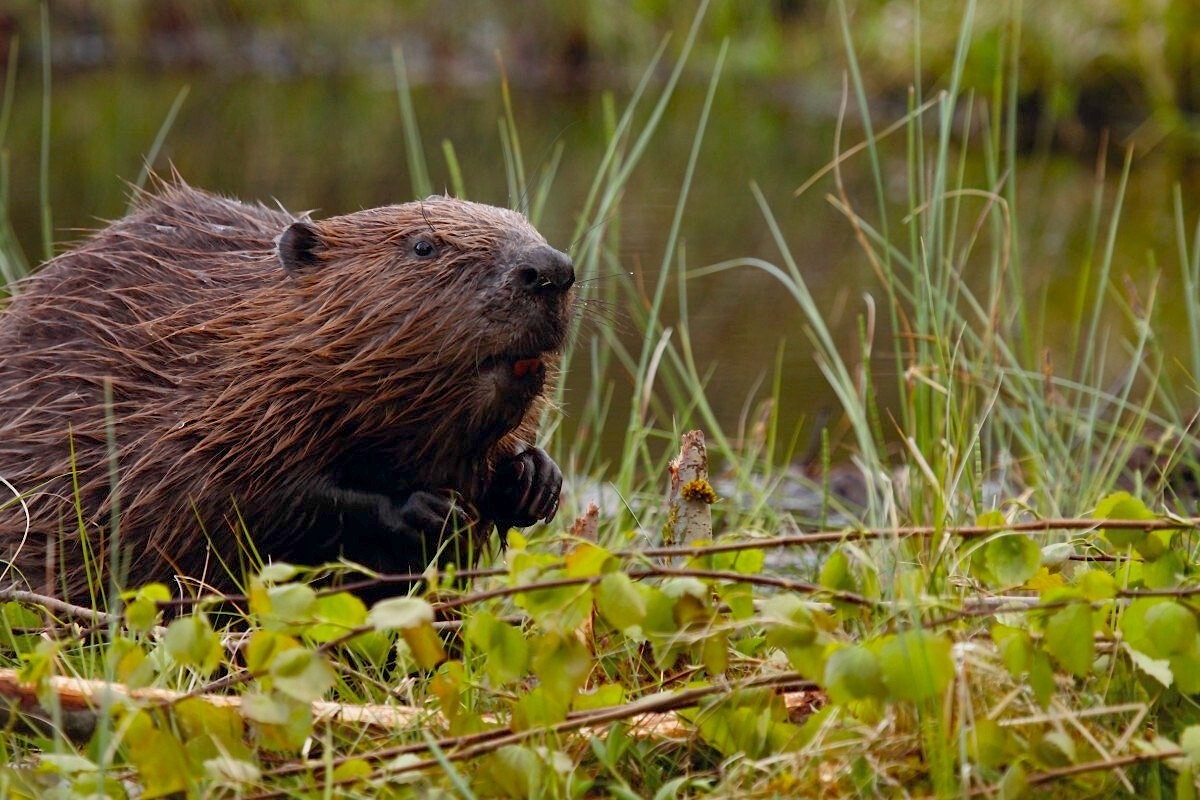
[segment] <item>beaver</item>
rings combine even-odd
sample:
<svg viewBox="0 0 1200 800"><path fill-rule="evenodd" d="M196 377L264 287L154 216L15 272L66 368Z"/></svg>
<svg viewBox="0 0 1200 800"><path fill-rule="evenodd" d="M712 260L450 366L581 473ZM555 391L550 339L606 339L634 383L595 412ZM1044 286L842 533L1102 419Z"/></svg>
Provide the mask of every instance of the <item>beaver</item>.
<svg viewBox="0 0 1200 800"><path fill-rule="evenodd" d="M0 479L17 496L0 504L0 584L23 583L31 589L68 598L87 597L88 586L133 586L185 576L219 589L233 588L252 558L317 565L340 557L386 573L421 571L434 559L464 563L492 531L554 518L562 482L560 468L533 442L574 313L574 265L517 212L443 196L323 219L242 202L194 189L176 177L136 196L134 209L19 283L0 317Z"/></svg>

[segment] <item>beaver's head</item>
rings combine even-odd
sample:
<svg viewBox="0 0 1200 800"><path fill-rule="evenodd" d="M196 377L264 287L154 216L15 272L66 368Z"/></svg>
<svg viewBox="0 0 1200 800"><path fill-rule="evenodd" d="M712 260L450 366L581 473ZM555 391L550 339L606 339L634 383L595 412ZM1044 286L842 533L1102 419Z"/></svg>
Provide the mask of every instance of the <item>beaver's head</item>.
<svg viewBox="0 0 1200 800"><path fill-rule="evenodd" d="M347 412L363 434L365 426L411 425L423 419L440 430L449 421L454 435L492 441L515 429L541 394L567 336L572 314L574 273L570 258L547 243L522 215L505 209L438 196L418 202L374 209L320 221L296 221L278 238L278 258L298 289L305 344L312 359L328 371L329 385L351 401Z"/></svg>

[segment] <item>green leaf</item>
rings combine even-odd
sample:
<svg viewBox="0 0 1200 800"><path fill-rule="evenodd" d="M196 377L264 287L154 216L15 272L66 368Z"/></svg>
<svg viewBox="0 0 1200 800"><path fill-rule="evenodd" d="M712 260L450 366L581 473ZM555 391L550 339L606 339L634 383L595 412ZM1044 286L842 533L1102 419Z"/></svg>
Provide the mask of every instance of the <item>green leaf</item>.
<svg viewBox="0 0 1200 800"><path fill-rule="evenodd" d="M755 615L755 595L753 589L749 584L741 583L723 583L717 586L718 598L729 607L731 617L735 620L742 622L750 621Z"/></svg>
<svg viewBox="0 0 1200 800"><path fill-rule="evenodd" d="M441 639L432 623L427 622L416 626L402 629L400 633L421 670L432 670L446 660L447 656L442 644Z"/></svg>
<svg viewBox="0 0 1200 800"><path fill-rule="evenodd" d="M300 572L299 568L291 564L284 562L275 562L265 566L257 576L263 583L281 583L290 580Z"/></svg>
<svg viewBox="0 0 1200 800"><path fill-rule="evenodd" d="M146 632L152 629L159 619L158 603L169 601L171 596L167 587L160 583L151 583L131 593L124 593L123 596L126 601L125 612L125 620L128 627L132 630L140 632Z"/></svg>
<svg viewBox="0 0 1200 800"><path fill-rule="evenodd" d="M614 707L620 705L626 701L626 691L622 685L614 683L612 684L603 684L587 691L580 691L574 698L571 705L573 711L586 711Z"/></svg>
<svg viewBox="0 0 1200 800"><path fill-rule="evenodd" d="M461 701L464 687L467 683L464 666L461 661L453 660L442 664L429 683L429 690L437 698L443 714L450 723L452 733L461 733L458 724L464 710Z"/></svg>
<svg viewBox="0 0 1200 800"><path fill-rule="evenodd" d="M250 721L264 724L281 725L287 722L295 704L285 700L280 696L248 692L242 697L240 706L243 716Z"/></svg>
<svg viewBox="0 0 1200 800"><path fill-rule="evenodd" d="M1165 687L1169 688L1174 683L1174 676L1168 659L1155 659L1140 650L1128 647L1126 651L1132 663L1140 670L1157 681Z"/></svg>
<svg viewBox="0 0 1200 800"><path fill-rule="evenodd" d="M1133 497L1128 491L1118 491L1105 496L1097 505L1092 517L1099 519L1141 520L1151 520L1157 517L1140 499Z"/></svg>
<svg viewBox="0 0 1200 800"><path fill-rule="evenodd" d="M878 650L884 681L892 698L903 701L918 701L938 698L952 680L954 669L949 640L942 635L923 630L915 630L884 638Z"/></svg>
<svg viewBox="0 0 1200 800"><path fill-rule="evenodd" d="M728 635L725 631L717 629L711 632L704 637L699 644L699 660L703 665L708 675L713 676L724 673L728 666L728 652L729 648Z"/></svg>
<svg viewBox="0 0 1200 800"><path fill-rule="evenodd" d="M703 552L688 559L686 567L695 569L728 572L734 572L744 575L761 574L765 560L764 551L755 549L707 553Z"/></svg>
<svg viewBox="0 0 1200 800"><path fill-rule="evenodd" d="M771 694L752 689L737 691L704 707L691 717L697 724L702 739L727 757L741 754L755 759L789 750L801 739L801 729L787 722L786 709Z"/></svg>
<svg viewBox="0 0 1200 800"><path fill-rule="evenodd" d="M281 692L301 702L310 703L321 698L326 691L332 687L336 679L335 673L324 655L299 647L280 652L270 664L270 672L275 688Z"/></svg>
<svg viewBox="0 0 1200 800"><path fill-rule="evenodd" d="M1193 770L1191 764L1187 763L1180 769L1178 778L1176 782L1176 789L1175 800L1196 800L1197 796Z"/></svg>
<svg viewBox="0 0 1200 800"><path fill-rule="evenodd" d="M205 773L209 779L219 785L255 784L261 780L261 769L250 760L234 758L224 754L220 754L203 762Z"/></svg>
<svg viewBox="0 0 1200 800"><path fill-rule="evenodd" d="M1189 659L1200 653L1197 640L1195 615L1189 609L1170 599L1153 597L1134 600L1122 613L1119 627L1127 646L1144 653L1152 659L1163 659L1177 655L1188 654ZM1177 680L1191 684L1193 679L1172 668ZM1181 667L1186 666L1186 659L1180 662Z"/></svg>
<svg viewBox="0 0 1200 800"><path fill-rule="evenodd" d="M1151 531L1134 546L1135 551L1147 561L1155 561L1164 555L1170 546L1174 531L1164 530Z"/></svg>
<svg viewBox="0 0 1200 800"><path fill-rule="evenodd" d="M1112 575L1105 571L1097 569L1088 569L1076 577L1076 584L1082 593L1084 598L1090 602L1096 602L1111 599L1116 596L1116 583Z"/></svg>
<svg viewBox="0 0 1200 800"><path fill-rule="evenodd" d="M762 604L762 619L767 628L767 642L772 646L783 649L808 646L814 642L818 633L813 614L808 607L804 599L793 593L783 593L766 598Z"/></svg>
<svg viewBox="0 0 1200 800"><path fill-rule="evenodd" d="M706 624L713 616L710 591L706 584L696 578L673 578L663 583L661 588L664 593L675 601L672 610L673 617L678 626L683 628L696 623Z"/></svg>
<svg viewBox="0 0 1200 800"><path fill-rule="evenodd" d="M1154 644L1148 637L1146 627L1146 618L1149 610L1156 605L1167 602L1165 598L1138 598L1131 602L1122 613L1118 626L1127 645L1154 657L1164 655L1157 652Z"/></svg>
<svg viewBox="0 0 1200 800"><path fill-rule="evenodd" d="M629 576L623 572L610 572L604 576L594 588L594 592L596 608L604 620L618 630L624 630L631 627L640 625L647 615L647 605L645 599Z"/></svg>
<svg viewBox="0 0 1200 800"><path fill-rule="evenodd" d="M106 662L112 665L114 673L119 681L131 689L143 688L151 684L157 672L157 660L148 658L145 649L135 642L125 638L117 638L112 641L106 656Z"/></svg>
<svg viewBox="0 0 1200 800"><path fill-rule="evenodd" d="M1002 534L988 542L984 549L987 566L1000 586L1019 586L1035 575L1041 565L1042 557L1041 550L1031 538L1015 534Z"/></svg>
<svg viewBox="0 0 1200 800"><path fill-rule="evenodd" d="M274 693L270 695L248 694L243 696L241 709L244 717L252 721L257 732L259 743L268 749L278 752L295 752L304 744L312 731L311 704L298 701L285 695Z"/></svg>
<svg viewBox="0 0 1200 800"><path fill-rule="evenodd" d="M1172 672L1176 680L1175 685L1180 692L1189 695L1194 695L1200 693L1200 642L1194 642L1192 647L1186 651L1170 656L1169 660Z"/></svg>
<svg viewBox="0 0 1200 800"><path fill-rule="evenodd" d="M539 679L541 687L555 700L565 706L569 705L579 688L583 686L592 667L592 659L585 645L573 636L560 636L551 632L540 636L533 643L532 669Z"/></svg>
<svg viewBox="0 0 1200 800"><path fill-rule="evenodd" d="M1006 527L1009 523L1003 512L997 509L992 509L977 516L975 523L977 527L991 528Z"/></svg>
<svg viewBox="0 0 1200 800"><path fill-rule="evenodd" d="M1185 728L1180 737L1179 744L1180 748L1191 763L1193 767L1200 766L1200 725L1195 725Z"/></svg>
<svg viewBox="0 0 1200 800"><path fill-rule="evenodd" d="M1028 791L1028 782L1025 769L1019 761L1010 765L1001 778L998 787L997 800L1017 800L1025 795Z"/></svg>
<svg viewBox="0 0 1200 800"><path fill-rule="evenodd" d="M1043 650L1035 650L1030 653L1029 672L1029 684L1039 705L1043 709L1047 709L1055 690L1054 674L1049 657Z"/></svg>
<svg viewBox="0 0 1200 800"><path fill-rule="evenodd" d="M826 644L813 644L806 646L798 646L785 648L785 654L791 667L802 676L810 680L821 680L825 673L825 668L828 655Z"/></svg>
<svg viewBox="0 0 1200 800"><path fill-rule="evenodd" d="M1183 553L1177 550L1169 550L1143 563L1143 581L1146 588L1155 589L1164 589L1175 588L1181 584L1186 573L1186 567Z"/></svg>
<svg viewBox="0 0 1200 800"><path fill-rule="evenodd" d="M1153 606L1146 611L1145 620L1145 632L1148 639L1153 645L1155 654L1166 656L1190 650L1195 643L1197 634L1197 623L1195 614L1177 602L1167 601Z"/></svg>
<svg viewBox="0 0 1200 800"><path fill-rule="evenodd" d="M669 579L662 584L662 591L668 596L677 600L682 597L691 597L703 603L707 603L710 598L709 588L703 581L692 577L678 577Z"/></svg>
<svg viewBox="0 0 1200 800"><path fill-rule="evenodd" d="M1020 678L1026 671L1030 669L1031 657L1033 651L1032 640L1027 631L996 623L991 626L990 632L993 640L999 649L1004 666L1014 678Z"/></svg>
<svg viewBox="0 0 1200 800"><path fill-rule="evenodd" d="M37 642L32 653L26 654L18 676L21 683L38 685L39 693L47 690L46 682L50 676L54 674L56 661L63 646L54 639L44 638Z"/></svg>
<svg viewBox="0 0 1200 800"><path fill-rule="evenodd" d="M546 768L543 762L532 749L515 745L507 745L498 749L485 763L485 770L488 776L488 785L492 792L497 792L500 796L512 798L529 798L539 796L544 786Z"/></svg>
<svg viewBox="0 0 1200 800"><path fill-rule="evenodd" d="M131 601L125 605L125 621L128 628L133 631L142 632L147 632L157 623L159 612L156 604L151 601L140 599Z"/></svg>
<svg viewBox="0 0 1200 800"><path fill-rule="evenodd" d="M1034 742L1031 753L1041 764L1049 768L1058 768L1067 766L1076 760L1076 747L1072 738L1062 731L1053 730L1046 733Z"/></svg>
<svg viewBox="0 0 1200 800"><path fill-rule="evenodd" d="M1074 603L1059 610L1051 615L1046 624L1044 638L1045 649L1066 669L1077 676L1085 676L1090 672L1095 656L1095 643L1093 633L1093 612L1089 605L1082 603Z"/></svg>
<svg viewBox="0 0 1200 800"><path fill-rule="evenodd" d="M71 783L71 798L112 798L116 800L125 800L129 797L124 784L110 772L102 776L97 772L76 775ZM40 798L46 796L41 792L32 790L28 793L23 795L17 786L4 786L4 768L0 766L0 787L6 788L12 791L13 800L25 800L25 798Z"/></svg>
<svg viewBox="0 0 1200 800"><path fill-rule="evenodd" d="M402 630L433 622L435 615L432 607L425 599L414 597L396 597L379 601L373 605L367 615L366 622L378 631Z"/></svg>
<svg viewBox="0 0 1200 800"><path fill-rule="evenodd" d="M204 674L210 674L220 663L222 652L220 640L209 623L206 615L201 612L174 620L168 627L164 639L164 644L167 651L179 664L194 667Z"/></svg>
<svg viewBox="0 0 1200 800"><path fill-rule="evenodd" d="M48 753L39 754L38 759L40 763L39 768L57 774L69 776L87 772L94 772L98 770L98 766L88 758L74 753Z"/></svg>
<svg viewBox="0 0 1200 800"><path fill-rule="evenodd" d="M1012 738L1006 729L994 720L983 718L977 720L968 731L968 754L973 762L987 769L998 769L1010 760Z"/></svg>
<svg viewBox="0 0 1200 800"><path fill-rule="evenodd" d="M139 712L130 719L124 739L129 760L137 770L144 798L157 798L184 792L191 782L190 765L181 741L166 731L157 729L148 713Z"/></svg>
<svg viewBox="0 0 1200 800"><path fill-rule="evenodd" d="M314 641L322 643L332 641L365 624L367 616L366 606L360 598L347 592L338 592L334 594L319 596L316 600L315 606L312 610L312 616L320 624L315 624L306 631L306 635Z"/></svg>
<svg viewBox="0 0 1200 800"><path fill-rule="evenodd" d="M821 586L836 591L856 591L856 587L851 573L849 559L843 550L839 548L832 551L826 560L820 572L819 581Z"/></svg>
<svg viewBox="0 0 1200 800"><path fill-rule="evenodd" d="M881 698L888 692L883 680L881 663L879 657L865 646L858 645L840 648L829 655L825 665L824 684L831 698L836 702L841 704L868 698Z"/></svg>
<svg viewBox="0 0 1200 800"><path fill-rule="evenodd" d="M258 674L266 673L270 668L275 658L283 651L299 647L299 643L295 638L279 632L259 629L252 632L243 652L247 668L251 673Z"/></svg>
<svg viewBox="0 0 1200 800"><path fill-rule="evenodd" d="M486 611L481 611L469 616L464 629L464 635L467 642L485 656L483 664L486 673L493 686L501 686L523 678L528 670L529 656L529 647L526 639L519 629L500 620Z"/></svg>
<svg viewBox="0 0 1200 800"><path fill-rule="evenodd" d="M175 704L172 708L182 737L189 742L202 737L210 739L217 744L222 752L228 753L238 758L248 759L252 757L249 749L245 744L245 726L242 717L235 708L228 706L219 706L199 698L187 698Z"/></svg>
<svg viewBox="0 0 1200 800"><path fill-rule="evenodd" d="M1069 542L1063 542L1047 545L1041 548L1041 565L1050 568L1057 568L1063 566L1075 553L1075 548L1073 544Z"/></svg>
<svg viewBox="0 0 1200 800"><path fill-rule="evenodd" d="M566 633L575 631L589 615L592 609L593 601L592 587L586 584L546 588L531 587L513 597L516 605L524 610L545 630ZM561 573L549 573L544 577L548 580L563 577Z"/></svg>
<svg viewBox="0 0 1200 800"><path fill-rule="evenodd" d="M583 541L576 544L565 557L566 573L568 577L591 577L601 574L608 562L613 559L612 553L591 542Z"/></svg>
<svg viewBox="0 0 1200 800"><path fill-rule="evenodd" d="M316 592L308 585L291 583L267 588L267 595L270 605L270 609L266 616L273 622L285 624L295 624L309 621L316 604Z"/></svg>
<svg viewBox="0 0 1200 800"><path fill-rule="evenodd" d="M675 601L659 588L639 582L637 589L642 596L646 607L646 614L641 625L644 633L663 636L671 636L678 632L679 626L674 617L674 611Z"/></svg>
<svg viewBox="0 0 1200 800"><path fill-rule="evenodd" d="M366 779L371 775L374 769L369 761L363 758L352 758L338 764L333 771L332 778L335 783L347 782L345 788L349 788L359 785L351 779Z"/></svg>
<svg viewBox="0 0 1200 800"><path fill-rule="evenodd" d="M1093 515L1096 519L1152 520L1157 517L1142 502L1123 490L1106 496L1097 505ZM1147 537L1147 531L1140 529L1123 529L1101 528L1103 535L1118 548L1136 547Z"/></svg>
<svg viewBox="0 0 1200 800"><path fill-rule="evenodd" d="M526 730L551 726L565 720L570 707L570 700L547 690L545 686L538 686L528 693L520 697L513 709L512 726L514 730Z"/></svg>
<svg viewBox="0 0 1200 800"><path fill-rule="evenodd" d="M30 633L17 633L15 629L39 630L43 623L41 617L32 610L16 602L0 603L0 646L10 647L19 654L27 654L36 648L41 640L40 636Z"/></svg>

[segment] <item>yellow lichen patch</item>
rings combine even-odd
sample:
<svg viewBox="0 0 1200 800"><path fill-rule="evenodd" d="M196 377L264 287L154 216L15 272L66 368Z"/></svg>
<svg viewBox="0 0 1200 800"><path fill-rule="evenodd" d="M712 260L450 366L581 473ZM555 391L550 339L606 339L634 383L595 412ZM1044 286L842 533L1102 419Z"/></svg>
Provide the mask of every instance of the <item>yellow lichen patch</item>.
<svg viewBox="0 0 1200 800"><path fill-rule="evenodd" d="M708 481L701 478L697 478L684 484L681 488L680 492L681 496L684 500L696 502L702 502L710 505L716 502L718 498L716 492Z"/></svg>

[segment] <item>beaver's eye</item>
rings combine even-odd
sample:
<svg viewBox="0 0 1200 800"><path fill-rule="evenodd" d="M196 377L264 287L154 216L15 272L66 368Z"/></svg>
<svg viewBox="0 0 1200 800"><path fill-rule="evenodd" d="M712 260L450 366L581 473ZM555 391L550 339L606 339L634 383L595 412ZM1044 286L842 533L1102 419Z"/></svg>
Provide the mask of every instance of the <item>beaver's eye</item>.
<svg viewBox="0 0 1200 800"><path fill-rule="evenodd" d="M416 256L423 258L427 258L433 256L436 251L434 245L426 239L420 239L413 246L413 251Z"/></svg>

